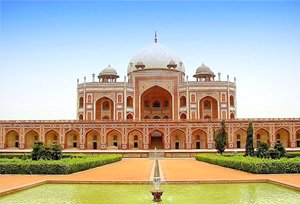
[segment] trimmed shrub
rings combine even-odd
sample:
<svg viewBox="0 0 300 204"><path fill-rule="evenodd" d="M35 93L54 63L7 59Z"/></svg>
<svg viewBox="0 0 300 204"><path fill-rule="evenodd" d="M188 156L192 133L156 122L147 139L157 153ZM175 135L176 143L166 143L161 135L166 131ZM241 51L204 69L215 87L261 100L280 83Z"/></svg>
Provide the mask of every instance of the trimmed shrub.
<svg viewBox="0 0 300 204"><path fill-rule="evenodd" d="M12 159L0 159L0 174L69 174L81 171L100 166L119 161L122 159L122 156L118 154L114 154L112 155L86 156L85 157L67 158L59 160L21 160L16 158Z"/></svg>
<svg viewBox="0 0 300 204"><path fill-rule="evenodd" d="M274 150L277 150L279 153L279 158L284 157L286 155L286 151L282 143L276 143L274 147Z"/></svg>
<svg viewBox="0 0 300 204"><path fill-rule="evenodd" d="M256 174L273 174L296 173L300 173L300 158L290 158L292 159L284 158L278 159L276 160L260 158L251 157L237 156L226 156L203 154L198 154L195 158L199 161L207 162L208 163L230 168L244 171Z"/></svg>
<svg viewBox="0 0 300 204"><path fill-rule="evenodd" d="M55 145L52 145L50 152L52 160L60 160L62 157L62 149L61 145L57 144L53 144Z"/></svg>
<svg viewBox="0 0 300 204"><path fill-rule="evenodd" d="M259 158L269 158L270 154L269 156L269 150L268 152L269 148L269 145L266 143L261 142L260 144L259 142L259 145L255 153L255 156Z"/></svg>
<svg viewBox="0 0 300 204"><path fill-rule="evenodd" d="M300 152L287 152L285 156L285 157L290 158L300 157Z"/></svg>

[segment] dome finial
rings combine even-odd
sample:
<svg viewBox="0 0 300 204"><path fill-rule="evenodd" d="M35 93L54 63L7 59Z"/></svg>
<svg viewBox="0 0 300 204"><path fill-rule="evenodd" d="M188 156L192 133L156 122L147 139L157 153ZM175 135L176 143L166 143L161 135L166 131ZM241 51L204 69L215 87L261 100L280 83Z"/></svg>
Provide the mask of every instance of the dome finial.
<svg viewBox="0 0 300 204"><path fill-rule="evenodd" d="M157 43L157 34L155 29L155 35L154 42Z"/></svg>

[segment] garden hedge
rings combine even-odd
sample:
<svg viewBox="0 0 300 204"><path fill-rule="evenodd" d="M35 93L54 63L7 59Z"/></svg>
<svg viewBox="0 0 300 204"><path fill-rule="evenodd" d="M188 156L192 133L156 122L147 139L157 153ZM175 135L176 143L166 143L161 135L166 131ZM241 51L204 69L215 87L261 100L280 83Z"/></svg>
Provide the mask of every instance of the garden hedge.
<svg viewBox="0 0 300 204"><path fill-rule="evenodd" d="M0 174L69 174L81 171L100 166L119 161L122 159L122 156L118 154L108 155L91 156L79 157L72 157L59 160L42 160L34 161L30 159L22 160L17 158L9 159L0 159Z"/></svg>
<svg viewBox="0 0 300 204"><path fill-rule="evenodd" d="M230 168L244 171L256 174L274 174L295 173L300 173L300 157L292 158L270 159L262 159L254 157L234 156L224 156L208 154L199 154L194 157L199 161L203 161L208 163Z"/></svg>

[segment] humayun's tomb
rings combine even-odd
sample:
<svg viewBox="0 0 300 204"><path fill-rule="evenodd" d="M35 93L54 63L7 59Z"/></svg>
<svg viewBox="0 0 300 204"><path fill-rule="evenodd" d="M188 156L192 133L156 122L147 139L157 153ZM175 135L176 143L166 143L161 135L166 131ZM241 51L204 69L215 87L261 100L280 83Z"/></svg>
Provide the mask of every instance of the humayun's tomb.
<svg viewBox="0 0 300 204"><path fill-rule="evenodd" d="M185 74L185 65L179 56L172 50L158 43L155 35L154 43L138 52L128 63L127 74L123 82L116 81L119 77L115 68L109 65L101 71L97 77L93 73L91 83L85 80L81 83L77 82L77 120L36 121L0 121L0 151L5 151L30 149L37 140L43 141L47 146L57 142L66 149L86 152L95 150L99 151L114 150L120 150L134 152L146 152L150 149L163 149L167 152L175 152L184 149L193 152L200 150L214 150L213 134L220 126L221 121L225 119L228 134L227 143L227 149L244 149L246 141L246 132L249 122L253 121L254 131L254 142L256 147L259 142L266 142L271 146L280 141L287 148L292 150L300 146L300 118L288 119L237 119L236 79L230 81L228 74L226 80L221 80L221 73L216 75L209 67L203 64L195 69L194 80L190 80Z"/></svg>

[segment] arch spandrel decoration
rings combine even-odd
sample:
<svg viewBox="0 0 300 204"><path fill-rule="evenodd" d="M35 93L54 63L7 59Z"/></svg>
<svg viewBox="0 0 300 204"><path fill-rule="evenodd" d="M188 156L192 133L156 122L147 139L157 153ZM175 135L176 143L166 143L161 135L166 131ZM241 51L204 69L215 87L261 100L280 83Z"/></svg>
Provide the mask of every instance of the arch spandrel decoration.
<svg viewBox="0 0 300 204"><path fill-rule="evenodd" d="M174 82L171 80L165 80L163 81L139 81L139 95L140 97L142 93L150 88L154 87L155 86L159 86L167 90L171 93L172 97L174 94Z"/></svg>

